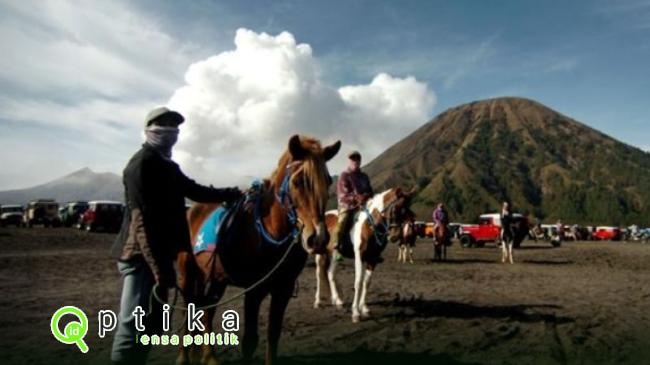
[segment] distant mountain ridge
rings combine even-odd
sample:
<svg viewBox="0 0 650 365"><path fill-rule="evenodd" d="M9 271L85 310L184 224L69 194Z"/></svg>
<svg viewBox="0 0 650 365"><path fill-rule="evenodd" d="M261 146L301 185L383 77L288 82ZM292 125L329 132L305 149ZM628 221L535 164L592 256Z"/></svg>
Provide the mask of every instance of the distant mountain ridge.
<svg viewBox="0 0 650 365"><path fill-rule="evenodd" d="M108 172L104 173L97 173L86 167L84 168L47 183L24 189L16 189L4 191L0 191L0 204L24 204L35 199L54 199L59 202L64 202L80 200L110 200L123 201L124 197L122 181L121 177L116 174Z"/></svg>
<svg viewBox="0 0 650 365"><path fill-rule="evenodd" d="M431 211L437 202L446 202L454 221L474 221L479 214L497 210L503 200L510 200L517 210L551 221L559 219L569 222L596 224L650 223L650 206L646 203L650 193L650 154L637 148L627 145L532 100L508 97L473 102L448 109L388 149L364 167L378 191L391 186L416 187L420 190L414 200L414 209L420 218L430 220Z"/></svg>

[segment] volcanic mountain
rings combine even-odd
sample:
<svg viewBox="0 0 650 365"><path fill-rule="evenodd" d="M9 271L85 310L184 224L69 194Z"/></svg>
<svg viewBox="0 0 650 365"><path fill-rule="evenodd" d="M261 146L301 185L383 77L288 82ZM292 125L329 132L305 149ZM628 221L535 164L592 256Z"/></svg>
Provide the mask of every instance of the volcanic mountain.
<svg viewBox="0 0 650 365"><path fill-rule="evenodd" d="M646 203L650 192L650 154L614 139L532 100L508 97L479 101L448 109L388 149L365 167L377 191L392 186L417 187L413 208L420 218L430 220L431 211L437 202L445 202L453 221L474 222L479 214L498 210L502 201L511 201L517 211L536 216L550 222L561 218L564 222L591 224L648 224L650 220L650 206Z"/></svg>
<svg viewBox="0 0 650 365"><path fill-rule="evenodd" d="M80 200L102 200L104 199L120 201L124 199L121 177L113 173L97 173L87 168L82 169L44 184L24 189L10 190L0 192L0 204L24 204L32 200L44 198L47 199L54 199L59 202L64 202Z"/></svg>

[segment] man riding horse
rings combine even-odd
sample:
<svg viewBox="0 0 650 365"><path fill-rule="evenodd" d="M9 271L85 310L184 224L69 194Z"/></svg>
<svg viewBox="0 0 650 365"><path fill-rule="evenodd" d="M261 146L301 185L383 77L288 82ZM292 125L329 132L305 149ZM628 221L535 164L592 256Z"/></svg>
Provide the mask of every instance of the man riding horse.
<svg viewBox="0 0 650 365"><path fill-rule="evenodd" d="M345 237L348 235L358 209L364 205L368 199L374 195L368 176L361 170L361 156L359 152L353 151L348 155L349 163L348 168L341 173L337 182L338 217L338 221L333 234L332 244L337 250L336 260L342 260L340 253L340 249Z"/></svg>

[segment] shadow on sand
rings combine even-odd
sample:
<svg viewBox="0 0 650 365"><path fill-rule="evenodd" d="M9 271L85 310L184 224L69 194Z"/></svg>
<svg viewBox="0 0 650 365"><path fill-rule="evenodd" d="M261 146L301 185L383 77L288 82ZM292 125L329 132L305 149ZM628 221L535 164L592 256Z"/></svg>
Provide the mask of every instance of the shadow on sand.
<svg viewBox="0 0 650 365"><path fill-rule="evenodd" d="M549 265L553 266L562 265L568 265L573 264L573 260L559 260L555 261L549 260L543 260L525 259L520 261L520 262L525 264L544 265Z"/></svg>
<svg viewBox="0 0 650 365"><path fill-rule="evenodd" d="M495 264L500 262L495 259L480 259L472 258L464 259L448 258L447 260L441 261L430 259L427 260L427 263L440 264L474 264L478 263L483 264Z"/></svg>
<svg viewBox="0 0 650 365"><path fill-rule="evenodd" d="M388 364L392 365L397 364L420 365L438 364L461 365L478 364L474 363L461 362L447 355L442 354L414 353L378 352L359 349L354 351L345 353L338 353L316 354L308 356L279 357L278 363L284 365L301 365L305 364L314 365L327 365L331 364L342 365L348 365L371 364L375 365ZM229 363L227 364L239 364L239 362Z"/></svg>
<svg viewBox="0 0 650 365"><path fill-rule="evenodd" d="M396 309L396 311L389 311L386 316L402 319L439 317L450 318L470 319L479 318L497 318L529 323L540 322L555 324L562 324L575 322L575 318L558 316L551 311L563 308L560 306L551 304L527 305L523 304L502 306L490 305L484 306L451 301L429 300L418 298L412 299L396 299L388 301L381 301L373 302L372 305L391 307ZM546 313L539 312L544 310Z"/></svg>

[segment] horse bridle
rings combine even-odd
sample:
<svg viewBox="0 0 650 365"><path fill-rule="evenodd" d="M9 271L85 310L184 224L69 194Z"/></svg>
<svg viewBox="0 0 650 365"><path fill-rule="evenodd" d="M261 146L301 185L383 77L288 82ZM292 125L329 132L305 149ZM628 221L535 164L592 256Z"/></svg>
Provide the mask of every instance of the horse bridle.
<svg viewBox="0 0 650 365"><path fill-rule="evenodd" d="M367 206L364 206L364 211L368 217L368 221L369 225L372 230L376 240L378 244L383 245L383 241L388 235L391 228L399 227L400 225L395 222L391 222L396 218L393 218L395 205L400 198L396 198L395 200L390 203L379 212L380 217L382 218L380 222L376 222L371 212L369 211ZM377 227L381 225L383 228L383 232L380 234L384 237L379 237L379 235ZM387 217L383 214L388 210L391 214Z"/></svg>
<svg viewBox="0 0 650 365"><path fill-rule="evenodd" d="M277 246L282 245L290 240L294 241L301 231L300 225L301 226L289 189L291 177L295 164L291 162L286 168L285 176L282 181L279 192L274 196L287 213L287 218L291 227L291 231L284 237L278 240L273 238L264 226L261 213L262 197L258 196L255 207L254 218L255 216L255 225L258 231L265 240L270 243Z"/></svg>

